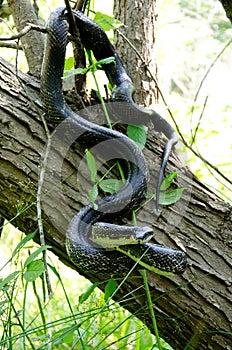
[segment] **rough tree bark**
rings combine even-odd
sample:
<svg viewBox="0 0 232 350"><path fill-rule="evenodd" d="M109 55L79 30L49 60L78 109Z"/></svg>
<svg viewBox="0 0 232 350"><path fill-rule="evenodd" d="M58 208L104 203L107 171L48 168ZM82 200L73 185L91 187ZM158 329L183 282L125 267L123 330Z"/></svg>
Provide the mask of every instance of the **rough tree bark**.
<svg viewBox="0 0 232 350"><path fill-rule="evenodd" d="M155 50L156 28L156 20L157 16L156 11L156 1L152 0L132 1L119 0L114 2L114 16L122 22L124 26L119 30L123 33L122 37L117 31L116 34L117 38L116 47L127 67L130 78L133 77L133 82L136 88L135 95L136 102L144 105L149 106L157 102L157 92L155 84L147 72L147 66L149 63L149 68L153 76L156 77L156 54ZM133 47L134 46L141 56L138 56ZM125 38L129 38L131 46L129 45Z"/></svg>
<svg viewBox="0 0 232 350"><path fill-rule="evenodd" d="M182 349L189 341L189 349L231 349L232 336L231 329L232 316L231 299L231 269L232 261L231 257L232 213L231 207L202 185L181 163L177 154L173 154L168 166L168 172L179 169L178 186L185 187L182 199L174 205L164 209L158 219L154 215L154 202L148 203L138 215L138 222L154 227L155 234L154 241L158 243L185 249L188 256L188 267L183 276L169 278L147 273L150 285L160 333L175 349ZM46 143L46 137L41 118L41 105L39 91L39 82L29 76L19 73L17 79L13 67L1 60L0 65L0 147L0 213L7 219L14 219L13 224L28 234L37 227L36 198L40 160ZM44 230L46 234L46 243L51 245L54 252L64 262L92 281L96 281L100 277L85 273L71 263L65 251L65 230L71 218L88 200L87 193L83 199L80 194L87 185L84 176L78 167L78 176L80 183L76 184L77 166L82 156L71 149L62 165L62 175L52 187L47 178L49 194L43 197L44 210L43 215ZM123 306L138 316L150 327L152 323L147 305L142 279L131 276L123 285L116 296ZM144 153L151 169L151 181L157 177L164 141L151 131ZM123 297L129 293L134 298L129 305ZM155 183L151 182L150 187L155 189ZM52 165L57 166L56 161ZM96 114L94 109L92 115Z"/></svg>
<svg viewBox="0 0 232 350"><path fill-rule="evenodd" d="M155 310L161 335L176 349L181 349L190 341L190 349L231 349L232 336L231 331L232 312L231 305L231 268L232 262L231 253L232 213L230 206L218 198L194 178L187 169L183 168L176 154L173 154L167 171L180 170L181 174L178 179L178 185L186 188L182 199L170 208L164 208L159 218L154 220L154 203L150 202L141 212L137 220L155 229L155 241L166 245L186 249L189 265L183 276L168 278L148 273ZM40 105L39 82L26 75L19 74L20 82L16 78L14 68L1 59L0 66L0 95L1 147L0 160L1 164L0 183L1 192L0 199L0 213L9 220L14 217L13 224L27 234L37 227L36 203L36 195L38 176L38 169L46 140L44 129L40 117L41 109ZM72 150L62 166L62 195L65 194L66 202L59 196L60 190L59 183L55 184L46 197L46 209L43 214L46 243L51 245L53 250L62 260L92 281L96 281L99 277L81 271L70 262L66 254L64 233L68 222L83 204L76 181L78 158ZM150 328L151 322L143 287L142 280L132 276L123 285L116 297L123 305L142 319ZM145 155L147 160L152 163L151 178L155 178L163 147L163 142L157 139L157 135L150 133ZM133 297L133 303L123 303L123 298L129 291Z"/></svg>
<svg viewBox="0 0 232 350"><path fill-rule="evenodd" d="M31 31L25 36L21 38L22 45L25 55L26 56L30 74L38 77L40 76L42 60L43 60L44 40L44 35L37 31ZM27 0L22 0L18 1L14 0L8 0L9 9L12 15L18 32L19 32L29 23L35 24L37 25L42 23L38 16L37 10L35 6L37 2L34 2L34 7L31 2Z"/></svg>

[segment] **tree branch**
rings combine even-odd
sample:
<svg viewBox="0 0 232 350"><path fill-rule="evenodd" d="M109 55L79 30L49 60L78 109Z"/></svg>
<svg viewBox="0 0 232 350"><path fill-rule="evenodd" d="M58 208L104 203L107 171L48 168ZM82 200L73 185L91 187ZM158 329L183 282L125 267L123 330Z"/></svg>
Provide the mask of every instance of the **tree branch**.
<svg viewBox="0 0 232 350"><path fill-rule="evenodd" d="M189 349L224 349L230 346L232 341L231 324L232 317L231 302L231 282L232 252L231 243L232 211L230 206L221 200L195 178L181 163L177 154L173 154L169 163L168 171L179 169L178 186L185 187L183 197L175 205L163 208L160 217L156 220L154 216L154 203L150 202L141 210L137 218L138 222L151 226L155 230L154 242L168 246L186 249L189 265L183 276L173 277L162 277L147 272L156 317L160 334L176 349L182 349L189 343ZM38 112L41 108L39 92L40 83L26 75L19 73L20 85L15 76L15 68L0 59L0 119L1 123L0 180L1 195L0 200L0 213L27 234L37 229L36 197L38 178L38 167L46 140L46 134ZM64 151L61 139L59 142L52 146L54 151L45 183L47 190L42 198L43 210L42 214L46 243L52 246L52 250L64 262L92 281L105 280L110 276L94 276L81 270L70 261L65 251L65 231L70 220L83 205L88 203L88 183L81 169L81 153L71 149L62 160L62 171L60 177L57 168L59 159L58 155ZM115 297L122 305L144 321L150 327L152 323L143 284L142 276L136 272L137 277L131 276L123 284ZM151 188L155 188L154 178L157 177L164 143L155 134L149 133L147 147L144 152L151 171ZM89 112L92 119L96 111L94 107ZM129 292L131 297L129 304L125 297ZM79 187L77 188L76 175L78 175ZM82 199L81 193L86 193ZM118 276L120 281L124 276Z"/></svg>
<svg viewBox="0 0 232 350"><path fill-rule="evenodd" d="M0 37L0 47L10 48L11 49L22 50L22 46L17 43L18 42L13 42L3 41L2 37L1 39Z"/></svg>
<svg viewBox="0 0 232 350"><path fill-rule="evenodd" d="M10 37L1 37L0 40L2 42L6 41L10 41L20 39L30 32L31 30L35 30L39 32L47 33L47 30L43 27L30 23L28 23L21 31L16 34L15 34Z"/></svg>

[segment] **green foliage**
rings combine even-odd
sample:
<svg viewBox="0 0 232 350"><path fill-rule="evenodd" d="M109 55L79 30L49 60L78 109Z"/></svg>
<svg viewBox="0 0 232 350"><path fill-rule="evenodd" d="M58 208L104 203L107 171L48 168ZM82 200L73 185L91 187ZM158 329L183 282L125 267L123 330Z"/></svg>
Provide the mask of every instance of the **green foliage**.
<svg viewBox="0 0 232 350"><path fill-rule="evenodd" d="M93 205L95 210L97 210L97 206L95 202L97 198L98 194L98 189L97 184L93 184L93 185L90 191L89 196L90 201Z"/></svg>
<svg viewBox="0 0 232 350"><path fill-rule="evenodd" d="M111 194L115 193L123 187L123 183L124 183L123 179L121 180L112 178L106 179L105 180L105 176L107 176L108 172L107 173L103 175L103 177L98 180L97 171L97 167L95 158L89 150L86 150L86 160L88 169L90 176L91 182L93 182L93 184L89 194L89 198L92 204L94 205L95 209L97 209L95 202L99 193L98 188L100 188L103 192ZM108 171L110 172L113 167L118 164L116 164Z"/></svg>
<svg viewBox="0 0 232 350"><path fill-rule="evenodd" d="M159 204L162 205L171 205L177 202L181 197L184 190L184 188L177 188L177 189L166 192L162 192L160 193Z"/></svg>
<svg viewBox="0 0 232 350"><path fill-rule="evenodd" d="M159 199L159 204L162 205L170 205L174 204L179 200L180 200L184 190L184 188L179 188L169 189L174 182L174 180L178 174L179 173L178 171L174 171L166 176L163 180L161 185ZM153 193L153 191L149 190L146 195L147 201L149 201L153 199L156 199L156 194ZM176 187L176 184L172 186Z"/></svg>
<svg viewBox="0 0 232 350"><path fill-rule="evenodd" d="M179 172L177 171L175 171L171 173L166 176L162 182L161 187L160 185L160 190L163 191L167 190L171 185L178 174Z"/></svg>
<svg viewBox="0 0 232 350"><path fill-rule="evenodd" d="M145 146L147 137L147 127L143 125L128 125L127 130L127 134L142 150Z"/></svg>
<svg viewBox="0 0 232 350"><path fill-rule="evenodd" d="M149 308L152 319L153 328L156 336L156 339L158 347L159 350L162 350L163 348L161 339L159 335L156 319L154 311L153 304L152 300L148 283L146 273L145 269L144 271L143 269L142 273L144 284L146 292Z"/></svg>
<svg viewBox="0 0 232 350"><path fill-rule="evenodd" d="M118 28L123 24L118 20L113 17L108 15L101 12L96 12L95 16L94 17L94 21L100 26L105 30L103 31L107 31Z"/></svg>
<svg viewBox="0 0 232 350"><path fill-rule="evenodd" d="M20 272L21 271L15 271L13 272L3 279L1 280L0 285L0 291L11 282L14 280L15 280L16 276L17 278L18 276Z"/></svg>
<svg viewBox="0 0 232 350"><path fill-rule="evenodd" d="M34 238L36 232L33 232L31 233L26 236L18 243L16 247L12 253L10 259L6 262L8 263L4 264L1 268L0 266L0 271L4 269L6 265L12 261L12 260L19 252L25 245L28 242Z"/></svg>
<svg viewBox="0 0 232 350"><path fill-rule="evenodd" d="M104 179L99 182L99 186L103 192L104 191L106 193L113 194L117 192L122 188L124 183L123 180L113 179L115 178L112 178L108 179Z"/></svg>
<svg viewBox="0 0 232 350"><path fill-rule="evenodd" d="M89 72L94 72L98 69L101 69L102 65L107 64L109 64L115 62L115 58L113 57L109 57L98 61L94 60L92 62L89 66L85 68L81 68L73 69L72 68L74 64L74 59L73 61L72 57L69 57L66 61L64 69L64 79L78 74L82 74L83 75L88 73Z"/></svg>
<svg viewBox="0 0 232 350"><path fill-rule="evenodd" d="M64 70L64 75L65 77L68 73L68 72L72 70L74 66L74 56L70 56L72 57L69 57L65 59Z"/></svg>
<svg viewBox="0 0 232 350"><path fill-rule="evenodd" d="M104 291L104 299L106 303L111 299L115 292L117 288L117 285L114 279L113 278L109 280L106 285Z"/></svg>
<svg viewBox="0 0 232 350"><path fill-rule="evenodd" d="M39 247L33 248L34 243L24 238L20 239L20 234L15 231L9 232L8 225L3 233L2 239L10 240L13 235L16 247L12 251L17 253L13 259L12 268L21 267L1 280L0 299L0 328L2 332L0 343L0 349L6 348L23 350L30 349L46 349L61 350L65 348L72 349L94 349L98 350L107 349L130 349L131 345L135 349L140 349L142 337L145 350L153 347L155 340L143 323L110 299L117 289L118 282L112 279L105 281L105 295L98 290L99 283L91 284L69 268L62 267L62 275L54 265L49 264L50 270L55 274L49 275L55 291L49 300L44 293L44 284L42 276L35 278L34 273L42 270L42 260L37 258L42 251ZM32 276L26 284L18 277L25 273L25 265ZM30 244L30 249L34 249L32 257L27 257L28 249L25 245L25 240ZM48 253L50 261L55 257ZM9 269L11 261L4 267ZM25 261L22 268L21 260ZM133 296L127 295L130 300Z"/></svg>
<svg viewBox="0 0 232 350"><path fill-rule="evenodd" d="M176 203L181 197L184 190L184 188L177 188L172 190L166 191L172 184L174 180L179 172L177 171L175 171L166 176L163 181L160 189L161 190L159 200L159 204L162 205L170 205Z"/></svg>
<svg viewBox="0 0 232 350"><path fill-rule="evenodd" d="M46 246L42 246L37 249L32 253L29 256L26 260L24 264L24 267L27 268L38 256L42 252L49 248L51 248L51 246L44 245Z"/></svg>
<svg viewBox="0 0 232 350"><path fill-rule="evenodd" d="M53 348L57 346L57 348L61 348L60 346L69 344L71 345L75 340L75 334L78 330L79 325L75 324L74 325L68 326L53 332L53 334L51 344ZM42 348L43 350L43 347Z"/></svg>
<svg viewBox="0 0 232 350"><path fill-rule="evenodd" d="M96 182L97 180L97 167L95 159L91 152L88 150L86 150L86 159L88 170L89 170L90 178L92 182Z"/></svg>
<svg viewBox="0 0 232 350"><path fill-rule="evenodd" d="M97 286L98 288L99 282L96 282L92 284L86 289L86 291L79 296L79 304L83 304L93 293L95 290Z"/></svg>
<svg viewBox="0 0 232 350"><path fill-rule="evenodd" d="M44 274L45 269L43 260L39 259L31 262L27 265L26 271L24 272L23 276L27 282L31 282L36 280L43 272Z"/></svg>

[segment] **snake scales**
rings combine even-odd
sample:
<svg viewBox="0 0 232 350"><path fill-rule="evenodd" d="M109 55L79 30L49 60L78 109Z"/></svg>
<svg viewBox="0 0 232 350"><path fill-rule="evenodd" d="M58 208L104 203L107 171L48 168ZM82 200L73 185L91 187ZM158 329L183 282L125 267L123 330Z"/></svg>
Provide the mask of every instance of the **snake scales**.
<svg viewBox="0 0 232 350"><path fill-rule="evenodd" d="M42 72L41 87L41 93L44 107L48 120L55 122L60 122L64 120L72 121L72 125L85 136L89 148L102 142L112 142L109 152L114 154L114 158L121 159L126 180L124 186L116 193L103 198L96 201L97 210L92 204L86 206L75 215L68 228L66 240L67 251L70 258L81 269L95 274L124 274L129 272L137 262L137 268L145 268L161 274L181 274L186 268L186 256L184 252L163 246L146 242L152 237L153 233L149 227L129 227L110 224L116 216L123 216L140 206L145 197L148 179L148 169L142 153L135 143L123 134L108 128L89 122L72 111L65 101L62 91L62 80L68 35L73 30L69 24L68 15L65 8L57 8L51 14L47 23L48 32ZM137 124L146 123L152 121L156 130L161 131L165 134L168 140L165 149L157 187L158 194L169 154L177 141L176 134L170 125L154 111L149 109L144 109L136 105L132 99L133 85L119 56L102 29L82 13L73 9L73 14L80 33L81 40L85 48L93 51L94 56L98 60L112 56L115 58L115 62L102 66L113 88L112 101L123 101L127 119L130 123ZM117 242L117 237L125 239L125 244L118 243L115 247L102 246L94 236L93 232L106 237L106 242L109 235Z"/></svg>

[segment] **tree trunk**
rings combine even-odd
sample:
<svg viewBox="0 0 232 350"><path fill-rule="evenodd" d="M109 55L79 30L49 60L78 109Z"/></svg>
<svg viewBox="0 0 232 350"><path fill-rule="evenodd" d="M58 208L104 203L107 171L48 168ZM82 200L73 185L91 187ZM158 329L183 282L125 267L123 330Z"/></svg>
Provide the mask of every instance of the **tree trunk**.
<svg viewBox="0 0 232 350"><path fill-rule="evenodd" d="M184 196L174 205L163 208L161 215L156 219L154 215L154 204L151 200L139 213L138 221L154 228L155 234L154 241L168 246L185 249L188 257L188 267L183 276L171 277L163 277L147 272L160 334L168 342L176 349L182 349L189 343L189 349L231 349L232 338L231 329L232 316L231 299L231 279L232 251L231 247L232 217L231 207L220 199L196 179L181 163L177 154L173 154L168 166L168 172L179 169L178 186L185 187ZM19 82L16 77L14 68L1 59L0 64L0 120L1 124L0 183L1 192L0 199L0 213L9 220L14 218L12 223L27 234L37 228L36 197L38 178L38 170L46 141L46 137L40 116L42 112L39 91L39 82L24 74L19 73ZM99 276L94 276L81 270L70 262L65 249L65 230L70 219L88 199L82 199L76 182L77 174L76 165L81 158L71 149L62 165L62 176L59 177L59 154L65 150L56 149L51 158L49 177L52 173L53 178L47 178L45 182L47 192L42 199L44 232L46 232L46 244L53 246L52 250L64 262L92 281L100 280ZM136 279L132 274L124 283L115 297L122 305L144 321L150 328L152 324L141 277ZM146 148L144 152L151 168L151 180L156 177L164 144L154 132L150 132ZM81 173L81 162L78 169L79 184L86 189L84 177ZM133 298L132 302L123 301L128 292ZM151 182L150 187L154 188L155 184ZM108 275L100 279L104 281Z"/></svg>
<svg viewBox="0 0 232 350"><path fill-rule="evenodd" d="M35 31L31 31L26 35L21 38L22 46L26 57L29 69L29 73L40 78L40 74L43 57L44 45L44 36L41 32ZM38 13L36 13L36 1L33 6L30 0L19 0L21 1L13 0L8 0L9 9L12 15L18 32L19 32L29 23L39 25L41 21L38 17Z"/></svg>
<svg viewBox="0 0 232 350"><path fill-rule="evenodd" d="M231 0L220 0L228 18L232 24L232 4Z"/></svg>
<svg viewBox="0 0 232 350"><path fill-rule="evenodd" d="M147 68L149 63L149 68L153 76L156 77L156 69L157 71L155 45L156 33L156 1L152 0L144 0L140 1L132 0L130 1L120 0L118 1L114 1L114 16L121 21L124 25L120 30L123 34L123 36L116 32L117 41L116 44L116 48L123 60L128 70L128 74L132 79L135 86L135 98L136 102L144 105L149 106L157 102L157 93L155 84L148 73ZM125 37L130 40L130 45L125 39ZM136 52L134 48L138 51Z"/></svg>

